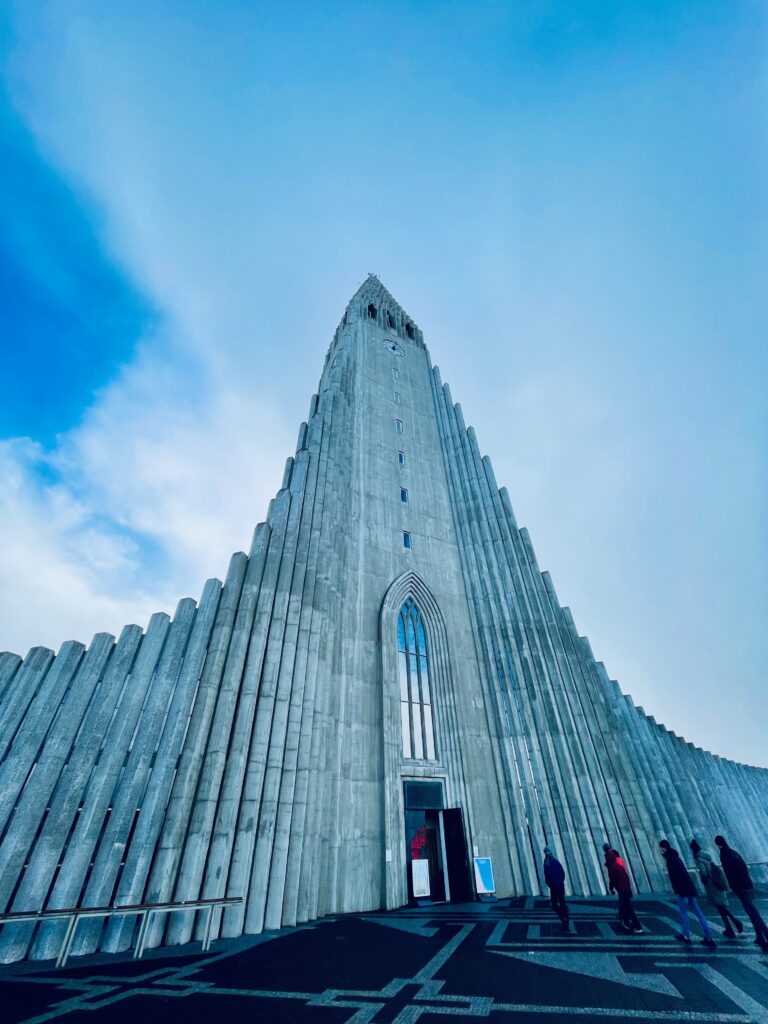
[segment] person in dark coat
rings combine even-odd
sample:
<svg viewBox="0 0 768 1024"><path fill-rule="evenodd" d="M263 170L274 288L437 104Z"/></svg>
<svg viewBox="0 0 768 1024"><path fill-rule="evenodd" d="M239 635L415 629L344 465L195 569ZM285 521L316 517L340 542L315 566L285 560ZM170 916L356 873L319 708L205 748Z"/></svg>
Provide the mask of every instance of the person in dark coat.
<svg viewBox="0 0 768 1024"><path fill-rule="evenodd" d="M605 854L605 863L608 873L610 891L617 894L620 924L625 931L637 934L642 934L642 928L632 906L632 888L628 873L624 864L617 851L611 848L610 844L606 843L602 846Z"/></svg>
<svg viewBox="0 0 768 1024"><path fill-rule="evenodd" d="M721 917L725 927L723 933L726 938L734 938L743 932L742 922L733 914L729 906L727 880L720 866L714 863L711 855L703 850L695 837L689 844L708 900L717 910ZM733 930L732 923L737 930Z"/></svg>
<svg viewBox="0 0 768 1024"><path fill-rule="evenodd" d="M719 850L721 864L730 888L739 899L755 929L756 935L755 943L768 951L768 927L756 907L754 901L754 886L747 866L740 854L729 846L723 836L717 835L714 841Z"/></svg>
<svg viewBox="0 0 768 1024"><path fill-rule="evenodd" d="M570 931L569 920L569 911L565 897L565 872L563 866L555 857L550 847L546 846L544 850L544 860L543 865L545 881L550 891L550 900L553 909L561 921L562 931L566 933Z"/></svg>
<svg viewBox="0 0 768 1024"><path fill-rule="evenodd" d="M710 948L716 948L709 924L700 907L696 898L696 889L687 869L677 850L673 849L667 839L663 839L659 845L666 863L671 886L678 899L678 906L682 932L675 937L686 944L691 945L689 917L688 913L689 909L693 910L701 925L704 932L703 944Z"/></svg>

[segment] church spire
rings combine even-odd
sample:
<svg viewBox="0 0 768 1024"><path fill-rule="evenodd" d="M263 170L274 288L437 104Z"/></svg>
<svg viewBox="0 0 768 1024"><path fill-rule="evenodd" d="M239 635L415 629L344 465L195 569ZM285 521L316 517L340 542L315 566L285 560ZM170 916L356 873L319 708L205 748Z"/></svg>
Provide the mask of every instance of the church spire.
<svg viewBox="0 0 768 1024"><path fill-rule="evenodd" d="M363 317L376 321L381 327L424 347L423 334L414 321L382 283L377 275L370 272L348 303L347 310L354 309Z"/></svg>

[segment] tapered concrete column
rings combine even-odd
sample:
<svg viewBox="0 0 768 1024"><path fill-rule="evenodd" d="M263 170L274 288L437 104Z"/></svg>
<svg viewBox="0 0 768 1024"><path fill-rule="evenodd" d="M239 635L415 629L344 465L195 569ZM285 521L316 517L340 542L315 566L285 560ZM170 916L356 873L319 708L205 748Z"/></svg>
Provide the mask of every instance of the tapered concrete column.
<svg viewBox="0 0 768 1024"><path fill-rule="evenodd" d="M60 705L85 650L84 645L74 642L67 642L62 647L46 675L17 733L5 759L0 766L0 835L5 828L30 771L44 749L51 719Z"/></svg>
<svg viewBox="0 0 768 1024"><path fill-rule="evenodd" d="M182 743L186 737L223 585L215 578L206 582L195 617L166 718L154 755L154 761L141 803L141 812L136 823L131 844L126 854L114 901L119 905L143 902L148 876L180 758ZM107 924L101 947L111 951L128 948L131 942L135 920L114 917Z"/></svg>
<svg viewBox="0 0 768 1024"><path fill-rule="evenodd" d="M165 613L156 613L151 619L143 639L137 626L129 627L124 657L111 659L109 670L114 679L116 696L93 707L114 715L108 725L99 754L84 791L79 811L47 907L57 909L80 905L84 886L105 822L111 813L110 803L115 792L150 682L168 632L170 621ZM56 955L60 944L62 922L51 922L39 929L34 950L35 955L44 958ZM138 630L140 641L133 663L121 687L118 677L129 661L129 647L133 645ZM95 728L101 733L104 724L90 722L90 732Z"/></svg>
<svg viewBox="0 0 768 1024"><path fill-rule="evenodd" d="M129 844L141 813L142 802L151 773L153 756L159 742L164 722L172 701L184 655L196 614L195 601L184 598L178 605L149 688L147 702L138 718L136 730L112 803L112 809L99 845L82 902L84 906L102 906L112 902L125 849ZM97 947L102 932L102 921L83 921L79 927L73 946L77 952L91 951Z"/></svg>
<svg viewBox="0 0 768 1024"><path fill-rule="evenodd" d="M0 653L0 708L2 708L3 704L12 685L13 679L18 669L22 663L21 657L14 653L5 651Z"/></svg>
<svg viewBox="0 0 768 1024"><path fill-rule="evenodd" d="M23 663L19 667L13 678L13 685L8 687L2 706L2 715L0 719L0 759L4 758L23 719L54 659L54 653L46 648L36 647L31 649Z"/></svg>
<svg viewBox="0 0 768 1024"><path fill-rule="evenodd" d="M223 673L237 609L248 564L248 557L242 551L232 556L228 572L221 595L200 681L188 729L154 857L151 875L144 895L147 902L169 902L172 898L197 785L203 762L203 757ZM146 945L158 945L167 922L159 921L148 932Z"/></svg>
<svg viewBox="0 0 768 1024"><path fill-rule="evenodd" d="M37 767L14 812L13 828L8 830L0 851L0 899L5 906L20 874L21 880L13 899L11 910L36 910L42 905L68 837L81 795L81 780L85 777L100 746L100 738L84 731L79 735L80 743L72 754L71 749L87 707L114 647L114 636L97 633L81 662L68 700L63 704ZM3 929L0 935L0 961L6 962L24 957L34 926L18 925ZM122 653L131 644L124 629Z"/></svg>

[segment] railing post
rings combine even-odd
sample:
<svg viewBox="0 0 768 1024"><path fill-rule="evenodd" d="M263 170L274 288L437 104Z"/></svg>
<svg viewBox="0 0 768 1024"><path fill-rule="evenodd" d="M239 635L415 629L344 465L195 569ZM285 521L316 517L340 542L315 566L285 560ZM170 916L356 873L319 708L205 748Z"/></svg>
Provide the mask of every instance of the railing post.
<svg viewBox="0 0 768 1024"><path fill-rule="evenodd" d="M70 916L60 950L56 963L56 968L60 968L64 966L68 957L76 926L79 920L79 915L75 913Z"/></svg>
<svg viewBox="0 0 768 1024"><path fill-rule="evenodd" d="M208 909L208 913L202 947L202 951L205 952L210 948L211 936L215 905L212 903Z"/></svg>
<svg viewBox="0 0 768 1024"><path fill-rule="evenodd" d="M150 918L152 911L148 909L141 915L142 918L139 930L139 934L137 940L134 952L134 959L139 959L142 955Z"/></svg>

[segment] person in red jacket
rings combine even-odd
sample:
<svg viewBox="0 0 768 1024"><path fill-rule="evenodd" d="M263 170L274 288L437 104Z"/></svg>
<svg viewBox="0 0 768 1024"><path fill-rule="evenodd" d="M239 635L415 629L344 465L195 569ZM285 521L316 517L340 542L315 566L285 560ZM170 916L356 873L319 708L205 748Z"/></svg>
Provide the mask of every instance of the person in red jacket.
<svg viewBox="0 0 768 1024"><path fill-rule="evenodd" d="M632 888L628 873L624 864L617 851L611 848L610 844L605 843L603 847L605 854L605 863L608 873L610 891L617 894L620 925L625 931L637 934L642 934L643 930L632 906Z"/></svg>

